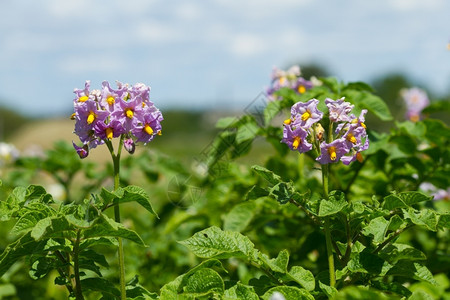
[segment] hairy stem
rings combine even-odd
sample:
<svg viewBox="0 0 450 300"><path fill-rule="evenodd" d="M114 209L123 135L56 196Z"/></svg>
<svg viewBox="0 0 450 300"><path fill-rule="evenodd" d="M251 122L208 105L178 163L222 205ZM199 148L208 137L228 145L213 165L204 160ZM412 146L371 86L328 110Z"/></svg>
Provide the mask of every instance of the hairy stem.
<svg viewBox="0 0 450 300"><path fill-rule="evenodd" d="M120 185L120 160L121 150L123 146L123 134L120 139L118 150L116 155L114 151L111 141L106 143L111 154L113 162L114 180L114 192L118 189ZM118 247L119 271L120 285L121 299L126 300L125 280L124 253L122 237L121 239L119 236L118 241L119 246ZM115 222L120 223L121 221L120 214L120 210L119 203L115 203L114 210Z"/></svg>
<svg viewBox="0 0 450 300"><path fill-rule="evenodd" d="M73 252L74 271L75 283L75 295L77 300L84 300L84 298L82 292L80 276L79 269L79 260L78 256L79 254L80 234L80 230L78 230L77 233L77 237L74 245Z"/></svg>
<svg viewBox="0 0 450 300"><path fill-rule="evenodd" d="M335 271L333 251L330 226L328 217L325 217L324 224L324 229L326 241L327 256L328 260L329 270L330 282L330 286L334 287L336 283ZM322 168L323 190L325 199L328 199L329 196L328 191L328 179L329 175L328 164L323 164Z"/></svg>
<svg viewBox="0 0 450 300"><path fill-rule="evenodd" d="M410 224L405 227L401 229L396 230L394 234L390 237L387 239L375 249L372 253L375 254L382 250L382 249L399 235L406 230L410 228L415 225Z"/></svg>

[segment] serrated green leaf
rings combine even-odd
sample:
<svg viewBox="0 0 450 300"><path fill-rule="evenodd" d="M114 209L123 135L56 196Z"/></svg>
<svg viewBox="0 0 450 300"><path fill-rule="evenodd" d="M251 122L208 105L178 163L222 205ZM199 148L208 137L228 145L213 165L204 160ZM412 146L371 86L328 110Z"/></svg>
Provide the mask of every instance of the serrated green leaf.
<svg viewBox="0 0 450 300"><path fill-rule="evenodd" d="M416 280L425 281L435 285L437 284L431 273L426 266L419 262L414 262L407 260L400 260L394 267L389 270L388 275L394 275L399 276L416 279Z"/></svg>
<svg viewBox="0 0 450 300"><path fill-rule="evenodd" d="M224 281L219 274L215 271L211 269L207 268L202 268L193 273L189 275L185 281L185 285L183 288L184 294L197 297L198 296L203 296L215 293L223 294L225 289Z"/></svg>
<svg viewBox="0 0 450 300"><path fill-rule="evenodd" d="M407 299L410 300L434 300L435 298L428 294L424 291L420 290L417 290L412 293L412 295Z"/></svg>
<svg viewBox="0 0 450 300"><path fill-rule="evenodd" d="M23 257L35 253L39 253L45 247L45 242L37 241L31 237L31 232L28 232L13 243L9 244L0 256L0 277L18 260Z"/></svg>
<svg viewBox="0 0 450 300"><path fill-rule="evenodd" d="M37 241L45 238L54 237L59 237L63 238L69 235L69 232L73 230L73 226L66 220L65 216L56 216L54 217L49 217L39 220L36 224L31 231L31 236Z"/></svg>
<svg viewBox="0 0 450 300"><path fill-rule="evenodd" d="M450 101L446 100L442 100L444 101L435 101L433 102L425 108L422 111L423 114L436 113L441 113L445 111L449 112L450 110Z"/></svg>
<svg viewBox="0 0 450 300"><path fill-rule="evenodd" d="M29 272L30 277L35 280L40 279L47 275L48 273L54 269L54 266L53 261L55 260L48 257L42 256L37 258L32 262Z"/></svg>
<svg viewBox="0 0 450 300"><path fill-rule="evenodd" d="M264 119L265 125L268 125L276 115L280 112L282 108L281 101L272 101L268 103L264 110Z"/></svg>
<svg viewBox="0 0 450 300"><path fill-rule="evenodd" d="M407 260L411 261L426 260L425 254L419 250L411 246L404 244L395 243L386 246L379 252L379 256L390 263L394 265L400 260Z"/></svg>
<svg viewBox="0 0 450 300"><path fill-rule="evenodd" d="M320 281L319 282L319 286L320 288L325 294L329 299L333 298L338 292L336 288L335 287L329 286L325 284Z"/></svg>
<svg viewBox="0 0 450 300"><path fill-rule="evenodd" d="M159 298L157 294L152 292L150 292L141 285L139 283L138 277L136 274L135 277L126 284L126 298L132 300L146 300L155 299L155 300Z"/></svg>
<svg viewBox="0 0 450 300"><path fill-rule="evenodd" d="M287 250L281 250L276 258L270 259L267 255L263 254L258 255L260 260L261 260L262 264L263 267L268 268L274 272L285 273L287 272L287 268L289 260L289 254Z"/></svg>
<svg viewBox="0 0 450 300"><path fill-rule="evenodd" d="M253 165L255 166L252 166L252 170L256 172L257 174L263 178L272 185L275 185L281 182L281 177L273 172L263 167L257 165Z"/></svg>
<svg viewBox="0 0 450 300"><path fill-rule="evenodd" d="M330 195L328 200L324 199L321 200L319 206L318 215L322 217L336 214L343 210L343 209L349 205L344 196L343 193L339 193L333 194L334 190L333 192L330 192Z"/></svg>
<svg viewBox="0 0 450 300"><path fill-rule="evenodd" d="M221 259L233 257L240 257L249 258L254 250L254 245L248 238L237 232L229 231L223 231L219 228L214 226L196 233L189 239L179 242L190 250L196 255L202 258L216 258Z"/></svg>
<svg viewBox="0 0 450 300"><path fill-rule="evenodd" d="M438 220L438 216L434 210L428 209L422 209L419 211L417 211L412 208L407 208L409 209L403 209L403 211L405 219L409 219L414 224L421 226L423 226L432 231L437 231Z"/></svg>
<svg viewBox="0 0 450 300"><path fill-rule="evenodd" d="M158 217L157 213L153 209L148 196L144 189L140 187L131 185L124 188L118 188L113 194L117 196L111 200L117 205L123 203L132 202L136 202L146 209L149 212ZM108 199L111 197L111 193L108 194L106 190L102 191L103 195Z"/></svg>
<svg viewBox="0 0 450 300"><path fill-rule="evenodd" d="M270 300L274 293L279 293L287 300L314 300L314 298L307 290L298 288L297 287L287 286L280 286L269 289L262 297L263 300Z"/></svg>
<svg viewBox="0 0 450 300"><path fill-rule="evenodd" d="M38 203L35 203L26 213L22 215L11 230L11 234L17 235L26 231L30 230L42 219L53 216L55 213L55 211L46 205Z"/></svg>
<svg viewBox="0 0 450 300"><path fill-rule="evenodd" d="M239 121L240 120L236 117L227 117L223 118L220 118L216 123L216 128L223 129L230 128L234 128Z"/></svg>
<svg viewBox="0 0 450 300"><path fill-rule="evenodd" d="M341 94L349 101L355 105L359 109L366 109L373 114L383 121L388 121L393 119L388 107L384 101L379 97L372 94L366 91L346 90Z"/></svg>
<svg viewBox="0 0 450 300"><path fill-rule="evenodd" d="M141 237L134 231L126 228L121 224L116 222L105 215L101 214L93 223L89 228L83 231L83 238L86 239L102 237L119 237L127 239L136 243L140 245L145 246L145 244Z"/></svg>
<svg viewBox="0 0 450 300"><path fill-rule="evenodd" d="M83 290L97 291L99 292L108 294L113 296L117 298L120 298L120 291L109 281L103 278L86 278L81 280L81 286Z"/></svg>
<svg viewBox="0 0 450 300"><path fill-rule="evenodd" d="M439 217L438 227L442 229L445 228L450 228L450 214L441 214Z"/></svg>
<svg viewBox="0 0 450 300"><path fill-rule="evenodd" d="M390 222L387 220L382 216L381 216L371 220L367 226L363 229L362 233L367 236L373 236L373 240L375 243L379 243L383 242L386 233Z"/></svg>
<svg viewBox="0 0 450 300"><path fill-rule="evenodd" d="M179 293L181 293L182 289L190 275L198 271L199 269L217 267L221 269L226 272L223 268L222 264L219 260L215 259L209 259L211 260L204 261L190 270L186 273L177 277L175 280L164 285L161 289L160 300L165 300L180 299Z"/></svg>
<svg viewBox="0 0 450 300"><path fill-rule="evenodd" d="M409 191L407 192L403 192L395 194L390 194L384 198L383 208L388 210L392 210L398 208L405 208L424 201L429 201L433 198L421 192L413 191Z"/></svg>
<svg viewBox="0 0 450 300"><path fill-rule="evenodd" d="M332 299L360 299L383 300L388 300L392 299L394 300L401 298L391 294L388 296L380 291L375 290L368 287L360 286L356 286L348 286L340 290Z"/></svg>
<svg viewBox="0 0 450 300"><path fill-rule="evenodd" d="M247 123L240 125L238 128L236 136L236 144L240 144L246 141L253 140L257 135L259 131L259 126L254 122L247 122Z"/></svg>
<svg viewBox="0 0 450 300"><path fill-rule="evenodd" d="M402 285L401 283L395 282L385 283L381 281L371 281L371 286L379 290L397 294L403 296L408 297L412 294L410 290Z"/></svg>
<svg viewBox="0 0 450 300"><path fill-rule="evenodd" d="M425 125L427 129L426 132L426 136L429 141L442 147L448 146L448 141L450 138L450 128L441 121L436 119L426 119L422 121Z"/></svg>
<svg viewBox="0 0 450 300"><path fill-rule="evenodd" d="M359 81L357 82L351 82L346 85L343 89L344 90L357 90L361 91L374 92L373 88L371 86L364 82Z"/></svg>
<svg viewBox="0 0 450 300"><path fill-rule="evenodd" d="M376 255L371 253L368 249L365 249L361 252L356 254L349 262L347 266L349 271L353 273L367 273L376 275L380 276L384 276L393 266Z"/></svg>
<svg viewBox="0 0 450 300"><path fill-rule="evenodd" d="M255 293L254 288L251 286L244 285L239 282L237 282L237 284L226 290L225 289L224 296L223 300L239 300L243 299L248 300L259 300L259 296Z"/></svg>
<svg viewBox="0 0 450 300"><path fill-rule="evenodd" d="M308 291L313 291L315 288L315 280L314 276L311 271L307 270L300 266L293 266L290 270L286 275L287 279L294 281L298 283Z"/></svg>
<svg viewBox="0 0 450 300"><path fill-rule="evenodd" d="M224 230L228 230L233 231L242 232L250 223L255 215L256 206L255 202L245 202L237 205L232 208L229 213L224 216Z"/></svg>

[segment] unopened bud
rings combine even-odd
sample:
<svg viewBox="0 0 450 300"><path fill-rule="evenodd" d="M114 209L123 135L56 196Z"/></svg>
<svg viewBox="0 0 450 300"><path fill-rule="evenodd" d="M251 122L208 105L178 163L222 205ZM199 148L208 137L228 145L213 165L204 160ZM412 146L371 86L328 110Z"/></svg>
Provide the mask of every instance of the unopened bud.
<svg viewBox="0 0 450 300"><path fill-rule="evenodd" d="M321 124L320 123L316 123L315 126L316 139L320 141L324 140L323 139L324 131L325 131Z"/></svg>
<svg viewBox="0 0 450 300"><path fill-rule="evenodd" d="M73 146L75 149L80 158L82 159L87 157L89 153L89 148L87 144L86 144L81 147L77 146L73 141Z"/></svg>
<svg viewBox="0 0 450 300"><path fill-rule="evenodd" d="M135 144L132 138L129 138L124 140L124 146L125 150L131 154L133 154L135 151Z"/></svg>

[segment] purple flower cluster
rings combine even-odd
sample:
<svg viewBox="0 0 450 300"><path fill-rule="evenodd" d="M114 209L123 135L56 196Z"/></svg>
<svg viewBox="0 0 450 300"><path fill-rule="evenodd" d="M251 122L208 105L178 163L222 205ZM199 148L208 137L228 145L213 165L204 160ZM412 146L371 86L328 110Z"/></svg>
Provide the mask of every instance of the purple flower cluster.
<svg viewBox="0 0 450 300"><path fill-rule="evenodd" d="M336 163L340 160L346 165L350 164L354 160L362 161L362 157L361 152L369 148L369 140L366 132L365 119L366 110L362 110L359 118L350 112L355 107L349 103L344 101L344 98L334 100L327 98L325 102L329 112L329 120L333 127L335 132L328 132L327 143L324 138L324 130L320 123L324 115L317 107L319 100L312 99L305 103L299 102L293 105L291 109L291 118L284 121L283 139L280 142L286 143L290 149L302 153L307 152L314 149L318 154L316 160L322 164Z"/></svg>
<svg viewBox="0 0 450 300"><path fill-rule="evenodd" d="M145 144L151 141L155 135L161 135L161 122L163 118L162 114L149 99L150 87L140 83L131 86L117 82L117 89L113 89L107 81L102 82L102 90L90 90L90 81L86 81L84 89L75 89L74 110L72 117L75 121L75 127L74 132L79 138L83 145L78 147L74 142L74 147L81 158L85 158L89 154L89 150L115 138L120 137L124 139L124 147L130 154L134 152L135 143L140 142Z"/></svg>
<svg viewBox="0 0 450 300"><path fill-rule="evenodd" d="M407 110L406 113L406 119L416 122L421 119L421 113L424 108L428 106L430 102L426 93L426 92L421 89L414 87L415 88L405 89L401 90L401 95L406 105Z"/></svg>
<svg viewBox="0 0 450 300"><path fill-rule="evenodd" d="M309 81L300 76L301 73L299 65L295 65L290 68L286 71L281 70L275 67L272 72L272 79L271 86L266 90L267 97L271 100L281 100L281 97L274 94L280 89L286 87L294 90L297 94L302 94L313 87L312 81Z"/></svg>

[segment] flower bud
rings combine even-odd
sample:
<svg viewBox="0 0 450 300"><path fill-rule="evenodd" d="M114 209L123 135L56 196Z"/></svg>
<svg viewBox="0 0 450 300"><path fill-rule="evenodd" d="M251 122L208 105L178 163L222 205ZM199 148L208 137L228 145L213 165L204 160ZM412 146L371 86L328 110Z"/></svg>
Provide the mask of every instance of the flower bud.
<svg viewBox="0 0 450 300"><path fill-rule="evenodd" d="M89 152L89 148L87 144L86 144L81 147L77 146L73 141L73 145L77 153L81 159L86 158L88 156Z"/></svg>
<svg viewBox="0 0 450 300"><path fill-rule="evenodd" d="M132 138L129 138L124 140L124 147L128 153L133 154L135 151L135 144Z"/></svg>
<svg viewBox="0 0 450 300"><path fill-rule="evenodd" d="M316 123L315 126L315 132L316 136L315 137L318 141L322 141L323 139L324 131L325 131L321 124L320 123Z"/></svg>

